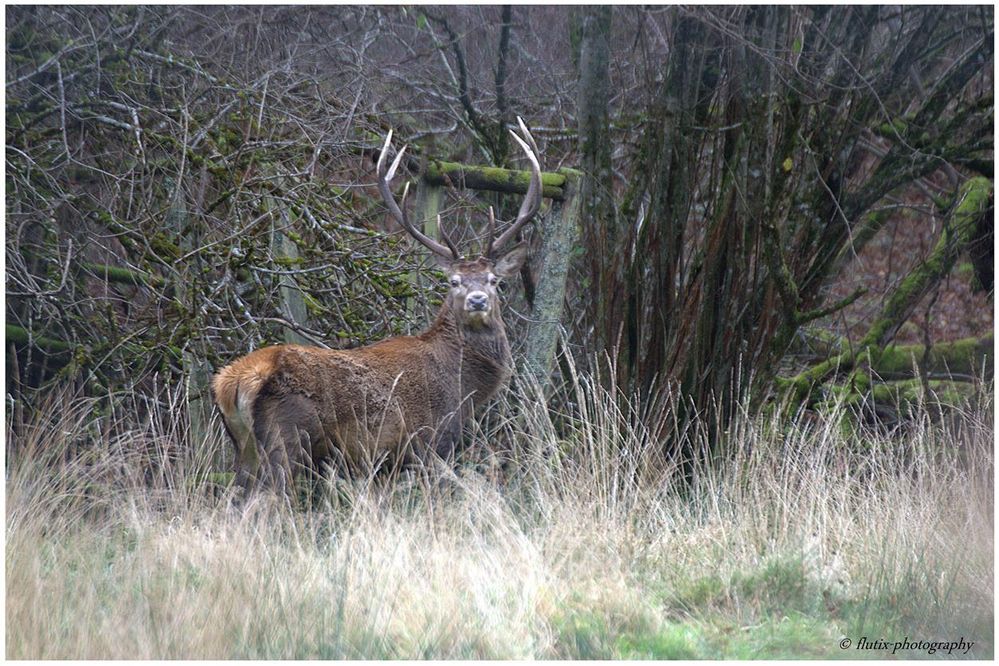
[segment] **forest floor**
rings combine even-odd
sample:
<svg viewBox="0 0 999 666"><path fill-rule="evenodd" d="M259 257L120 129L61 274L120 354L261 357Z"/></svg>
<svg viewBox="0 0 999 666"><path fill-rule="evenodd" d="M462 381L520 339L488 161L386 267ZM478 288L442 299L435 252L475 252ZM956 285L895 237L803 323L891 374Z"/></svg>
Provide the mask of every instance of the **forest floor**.
<svg viewBox="0 0 999 666"><path fill-rule="evenodd" d="M213 491L206 461L178 456L176 417L151 418L141 427L92 419L92 403L59 402L35 421L9 424L6 496L6 658L15 659L437 658L441 659L824 658L993 658L994 652L993 393L942 422L919 418L894 435L844 428L837 415L790 423L776 417L739 419L727 432L725 461L695 470L693 486L684 484L646 432L621 415L618 402L584 379L573 388L581 417L554 424L546 404L521 398L521 413L476 441L512 440L512 465L500 471L482 454L485 475L466 465L435 479L414 471L392 481L321 483L291 508L259 496L241 510ZM101 439L88 455L67 455L73 445L95 435ZM165 462L150 466L149 450Z"/></svg>

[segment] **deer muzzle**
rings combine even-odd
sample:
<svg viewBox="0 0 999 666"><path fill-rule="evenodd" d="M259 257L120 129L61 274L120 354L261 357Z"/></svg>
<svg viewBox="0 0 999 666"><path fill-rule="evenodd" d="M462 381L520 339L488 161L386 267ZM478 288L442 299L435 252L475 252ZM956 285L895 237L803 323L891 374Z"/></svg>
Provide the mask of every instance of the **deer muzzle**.
<svg viewBox="0 0 999 666"><path fill-rule="evenodd" d="M468 294L465 301L465 309L470 312L484 312L488 310L488 296L484 292L478 291L473 291Z"/></svg>

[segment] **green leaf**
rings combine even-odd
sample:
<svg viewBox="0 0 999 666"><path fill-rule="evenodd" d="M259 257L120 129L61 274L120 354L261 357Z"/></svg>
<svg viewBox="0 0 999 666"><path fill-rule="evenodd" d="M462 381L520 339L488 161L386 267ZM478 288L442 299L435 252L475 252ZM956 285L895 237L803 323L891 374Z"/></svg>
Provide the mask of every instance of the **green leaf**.
<svg viewBox="0 0 999 666"><path fill-rule="evenodd" d="M795 54L800 54L802 50L803 43L800 37L794 40L792 44L792 52Z"/></svg>
<svg viewBox="0 0 999 666"><path fill-rule="evenodd" d="M790 172L793 167L793 160L789 157L783 161L782 166L785 172Z"/></svg>
<svg viewBox="0 0 999 666"><path fill-rule="evenodd" d="M427 19L424 13L420 13L417 18L416 26L420 30L424 30L427 26Z"/></svg>

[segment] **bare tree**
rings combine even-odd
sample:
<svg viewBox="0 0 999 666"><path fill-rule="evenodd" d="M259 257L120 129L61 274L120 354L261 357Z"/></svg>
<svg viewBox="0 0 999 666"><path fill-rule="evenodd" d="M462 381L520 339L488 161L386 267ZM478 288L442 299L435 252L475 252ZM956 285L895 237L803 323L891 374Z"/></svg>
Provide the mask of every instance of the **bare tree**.
<svg viewBox="0 0 999 666"><path fill-rule="evenodd" d="M28 387L70 379L91 393L134 392L154 381L169 382L207 373L194 360L216 366L234 353L295 333L306 339L357 343L409 328L403 303L413 290L407 279L416 262L402 245L388 252L377 230L382 209L366 186L372 180L366 156L376 149L382 121L360 102L354 84L364 78L361 69L344 67L335 81L326 76L329 61L350 62L377 28L377 17L363 9L309 9L305 16L282 8L21 7L7 9L7 332L17 356L9 357L8 394L29 400ZM246 44L254 57L247 61L232 48ZM327 28L334 18L342 24L333 39Z"/></svg>
<svg viewBox="0 0 999 666"><path fill-rule="evenodd" d="M581 224L583 240L588 252L586 276L596 297L588 299L587 310L594 327L594 337L597 348L612 350L616 345L622 319L623 294L616 288L621 281L620 275L614 275L624 268L615 251L620 234L616 217L612 173L609 105L610 89L609 66L612 11L610 6L587 6L578 10L579 50L578 64L579 70L577 115L580 169L585 173L581 183Z"/></svg>
<svg viewBox="0 0 999 666"><path fill-rule="evenodd" d="M649 83L658 91L648 97L647 114L622 212L631 232L613 253L630 258L626 278L609 290L630 295L626 322L627 384L644 391L675 382L692 410L728 412L746 397L757 403L768 395L782 359L801 327L850 303L859 292L839 302L824 303L828 283L850 255L876 234L896 206L892 197L921 187L932 215L946 219L945 228L964 229L961 215L981 216L991 205L991 182L974 178L976 165L992 153L991 71L992 13L958 8L775 8L758 8L677 9L647 14L641 39L661 42L665 51L648 46ZM925 291L905 281L887 308L900 299L908 312ZM905 317L885 312L895 328ZM876 349L891 339L890 333L877 336ZM977 202L972 212L961 207L969 201Z"/></svg>

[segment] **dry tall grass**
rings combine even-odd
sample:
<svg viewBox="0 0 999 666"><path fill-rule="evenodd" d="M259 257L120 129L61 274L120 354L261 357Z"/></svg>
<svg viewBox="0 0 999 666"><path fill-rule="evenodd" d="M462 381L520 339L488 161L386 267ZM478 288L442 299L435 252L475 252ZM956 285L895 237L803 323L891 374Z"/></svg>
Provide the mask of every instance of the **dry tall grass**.
<svg viewBox="0 0 999 666"><path fill-rule="evenodd" d="M390 482L338 481L318 490L309 507L288 508L260 498L241 511L208 492L207 460L185 452L178 423L157 407L141 426L123 412L96 418L88 400L55 400L33 423L9 416L6 506L6 656L10 658L501 658L838 656L887 657L888 652L843 651L841 638L975 641L967 656L993 655L993 429L991 401L942 426L918 421L903 435L848 434L836 420L737 419L725 438L734 453L723 463L698 470L693 488L681 485L645 432L614 398L581 377L566 391L574 413L559 414L557 427L540 401L522 395L520 414L499 427L514 442L513 461L502 481L463 465L443 483L416 472ZM82 439L91 442L84 456L72 449Z"/></svg>

